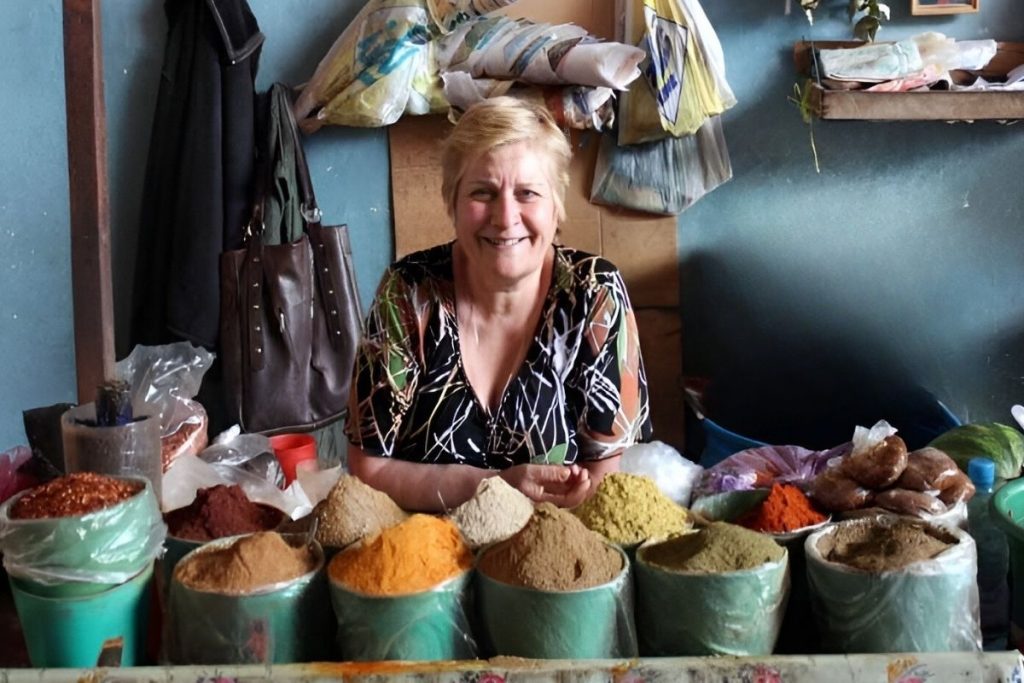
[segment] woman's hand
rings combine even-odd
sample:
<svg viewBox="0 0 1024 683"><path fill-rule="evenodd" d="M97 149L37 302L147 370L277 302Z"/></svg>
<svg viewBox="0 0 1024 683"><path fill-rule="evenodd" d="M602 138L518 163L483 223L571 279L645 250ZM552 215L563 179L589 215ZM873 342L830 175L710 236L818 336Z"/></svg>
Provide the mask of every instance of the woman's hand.
<svg viewBox="0 0 1024 683"><path fill-rule="evenodd" d="M558 465L520 464L501 471L500 475L503 479L535 502L549 502L560 507L572 507L582 502L590 491L590 476L587 470L575 464L568 466Z"/></svg>

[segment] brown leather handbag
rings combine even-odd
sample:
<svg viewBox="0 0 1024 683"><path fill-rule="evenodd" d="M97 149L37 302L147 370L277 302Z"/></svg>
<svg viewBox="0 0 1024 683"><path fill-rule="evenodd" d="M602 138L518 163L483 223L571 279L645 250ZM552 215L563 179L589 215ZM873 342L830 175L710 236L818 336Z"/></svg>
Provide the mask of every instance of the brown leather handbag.
<svg viewBox="0 0 1024 683"><path fill-rule="evenodd" d="M289 431L310 431L330 424L345 415L355 353L361 334L362 319L347 226L323 227L300 138L290 106L284 106L288 123L283 126L293 134L298 192L290 201L301 201L303 233L296 241L282 244L262 243L264 202L270 185L263 172L259 174L257 194L243 249L223 252L220 258L221 310L220 322L221 350L228 406L244 431L271 434Z"/></svg>

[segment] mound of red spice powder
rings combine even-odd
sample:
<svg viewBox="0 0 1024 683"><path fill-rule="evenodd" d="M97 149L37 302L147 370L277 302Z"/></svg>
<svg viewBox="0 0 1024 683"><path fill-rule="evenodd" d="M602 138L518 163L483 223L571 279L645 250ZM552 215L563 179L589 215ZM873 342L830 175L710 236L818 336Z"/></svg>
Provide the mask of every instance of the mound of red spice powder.
<svg viewBox="0 0 1024 683"><path fill-rule="evenodd" d="M271 530L281 523L284 513L275 508L250 501L241 487L237 485L219 485L199 490L194 501L188 506L171 511L164 516L170 536L186 540L207 541L228 536Z"/></svg>
<svg viewBox="0 0 1024 683"><path fill-rule="evenodd" d="M756 508L739 519L738 523L742 526L758 531L773 533L781 533L790 532L825 521L827 517L813 508L807 496L795 485L774 483L767 498Z"/></svg>

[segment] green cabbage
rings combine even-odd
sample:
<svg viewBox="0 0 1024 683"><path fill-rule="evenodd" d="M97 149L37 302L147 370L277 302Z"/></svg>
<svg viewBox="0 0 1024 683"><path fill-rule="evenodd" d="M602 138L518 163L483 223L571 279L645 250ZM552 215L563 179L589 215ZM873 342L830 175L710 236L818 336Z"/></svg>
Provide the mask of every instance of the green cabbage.
<svg viewBox="0 0 1024 683"><path fill-rule="evenodd" d="M956 461L959 467L966 472L968 461L974 457L986 457L992 459L996 466L996 477L1004 479L1011 479L1019 476L1024 462L1024 435L1016 429L1004 424L991 422L968 424L956 427L944 433L932 441L929 445L945 452Z"/></svg>

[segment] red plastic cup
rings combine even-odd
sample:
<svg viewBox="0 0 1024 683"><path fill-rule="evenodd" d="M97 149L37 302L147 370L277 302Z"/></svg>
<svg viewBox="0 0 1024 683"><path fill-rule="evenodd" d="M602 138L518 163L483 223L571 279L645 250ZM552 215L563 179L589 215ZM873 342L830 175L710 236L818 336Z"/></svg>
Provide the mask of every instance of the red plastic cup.
<svg viewBox="0 0 1024 683"><path fill-rule="evenodd" d="M317 460L316 441L310 434L281 434L270 437L271 445L284 473L286 487L292 483L296 477L296 467L301 463L309 463L309 467L314 468Z"/></svg>

